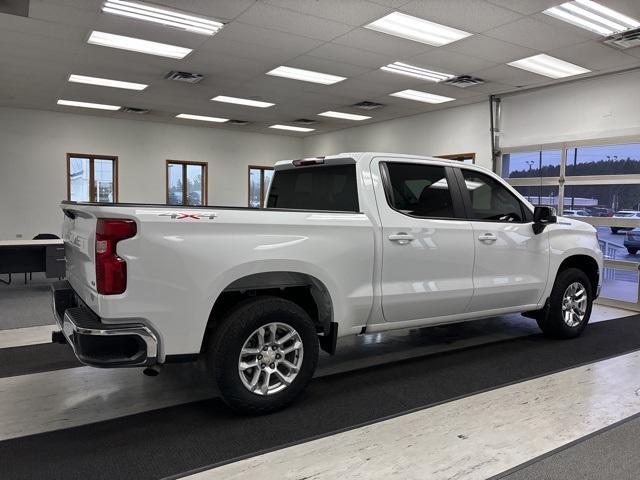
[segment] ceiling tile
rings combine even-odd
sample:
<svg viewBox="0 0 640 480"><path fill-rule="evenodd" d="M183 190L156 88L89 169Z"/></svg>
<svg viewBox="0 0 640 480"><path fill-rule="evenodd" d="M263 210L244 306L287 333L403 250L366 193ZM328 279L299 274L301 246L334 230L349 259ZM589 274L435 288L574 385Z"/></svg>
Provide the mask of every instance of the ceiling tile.
<svg viewBox="0 0 640 480"><path fill-rule="evenodd" d="M561 59L592 70L604 70L614 68L620 68L640 63L639 59L613 48L594 41L587 42L558 49L551 51L550 54Z"/></svg>
<svg viewBox="0 0 640 480"><path fill-rule="evenodd" d="M438 71L443 71L455 74L466 74L472 71L483 69L496 65L496 62L490 61L440 48L415 56L408 59L408 63L415 64Z"/></svg>
<svg viewBox="0 0 640 480"><path fill-rule="evenodd" d="M473 72L473 75L488 81L493 81L516 87L532 85L543 83L551 81L551 79L547 77L538 75L518 68L507 65L501 65L487 69Z"/></svg>
<svg viewBox="0 0 640 480"><path fill-rule="evenodd" d="M528 17L516 21L485 32L484 35L518 45L543 51L549 50L583 42L591 38L591 34L571 30L567 28L557 27L545 22Z"/></svg>
<svg viewBox="0 0 640 480"><path fill-rule="evenodd" d="M475 35L442 48L452 51L476 57L496 63L507 63L522 58L534 55L540 52L536 50L509 43L482 35Z"/></svg>
<svg viewBox="0 0 640 480"><path fill-rule="evenodd" d="M309 55L304 55L287 62L287 65L292 67L315 71L329 73L336 75L342 76L347 78L356 76L364 73L370 71L370 68L349 64L339 62Z"/></svg>
<svg viewBox="0 0 640 480"><path fill-rule="evenodd" d="M322 46L308 52L308 55L322 58L348 64L371 68L378 68L389 63L395 61L394 57L379 54L332 43L327 43ZM333 73L331 72L323 72L326 73Z"/></svg>
<svg viewBox="0 0 640 480"><path fill-rule="evenodd" d="M359 26L370 22L387 14L392 12L391 8L371 3L366 0L323 0L320 2L316 0L266 0L268 4L295 11L302 14L315 16L354 26Z"/></svg>
<svg viewBox="0 0 640 480"><path fill-rule="evenodd" d="M237 20L245 23L279 31L327 41L344 34L353 28L345 24L301 14L293 11L258 2L237 17Z"/></svg>
<svg viewBox="0 0 640 480"><path fill-rule="evenodd" d="M482 0L431 0L427 2L423 0L417 0L401 7L400 11L431 21L470 32L477 33L520 19L521 15L513 11L487 3Z"/></svg>
<svg viewBox="0 0 640 480"><path fill-rule="evenodd" d="M400 59L426 52L434 49L435 47L389 35L379 32L363 28L359 28L348 33L333 40L332 43L368 51Z"/></svg>
<svg viewBox="0 0 640 480"><path fill-rule="evenodd" d="M528 15L544 11L548 8L563 3L563 0L487 0L489 3L510 9L525 15Z"/></svg>

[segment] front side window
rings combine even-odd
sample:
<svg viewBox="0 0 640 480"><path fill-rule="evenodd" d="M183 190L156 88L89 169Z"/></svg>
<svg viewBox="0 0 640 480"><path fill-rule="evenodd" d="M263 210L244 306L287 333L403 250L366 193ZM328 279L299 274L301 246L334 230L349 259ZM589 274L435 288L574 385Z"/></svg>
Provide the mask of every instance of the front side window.
<svg viewBox="0 0 640 480"><path fill-rule="evenodd" d="M499 182L490 176L471 170L463 169L462 172L465 183L470 199L470 206L469 217L476 220L483 220L499 222L522 222L525 220L523 216L523 208L520 202L512 193Z"/></svg>
<svg viewBox="0 0 640 480"><path fill-rule="evenodd" d="M207 201L207 164L202 162L190 162L167 160L167 205L199 206L206 205Z"/></svg>
<svg viewBox="0 0 640 480"><path fill-rule="evenodd" d="M93 202L112 203L117 201L117 157L74 154L67 154L67 163L68 177L67 181L68 199L72 201L85 202Z"/></svg>
<svg viewBox="0 0 640 480"><path fill-rule="evenodd" d="M276 208L310 210L323 210L357 212L359 208L356 179L355 164L348 165L297 167L277 171L273 177L267 204L267 208Z"/></svg>
<svg viewBox="0 0 640 480"><path fill-rule="evenodd" d="M454 218L454 211L452 197L446 175L445 167L440 166L406 163L385 163L389 179L387 187L387 198L391 207L407 215L431 218Z"/></svg>

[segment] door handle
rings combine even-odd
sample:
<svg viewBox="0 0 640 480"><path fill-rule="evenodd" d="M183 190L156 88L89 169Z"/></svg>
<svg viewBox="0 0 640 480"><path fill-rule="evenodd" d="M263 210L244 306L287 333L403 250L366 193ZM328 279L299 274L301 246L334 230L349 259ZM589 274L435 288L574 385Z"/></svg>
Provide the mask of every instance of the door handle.
<svg viewBox="0 0 640 480"><path fill-rule="evenodd" d="M408 244L410 242L414 240L414 237L410 234L403 232L398 232L400 233L388 235L388 238L390 241L394 241L402 245Z"/></svg>
<svg viewBox="0 0 640 480"><path fill-rule="evenodd" d="M491 243L496 241L497 239L496 235L490 233L486 233L479 236L478 239L479 240L483 242L487 242Z"/></svg>

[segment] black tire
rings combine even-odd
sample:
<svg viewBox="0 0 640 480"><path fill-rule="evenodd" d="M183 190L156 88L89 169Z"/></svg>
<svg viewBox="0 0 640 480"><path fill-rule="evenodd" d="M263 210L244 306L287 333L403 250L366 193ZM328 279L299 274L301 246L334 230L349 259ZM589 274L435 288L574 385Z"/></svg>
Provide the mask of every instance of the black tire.
<svg viewBox="0 0 640 480"><path fill-rule="evenodd" d="M617 234L619 230L618 228L612 227L611 226L611 231L613 234Z"/></svg>
<svg viewBox="0 0 640 480"><path fill-rule="evenodd" d="M574 268L569 268L560 272L557 277L546 308L537 320L537 322L544 335L550 338L563 339L568 339L578 337L583 331L588 323L592 309L593 293L593 289L590 281L586 274L581 270ZM580 323L574 326L567 324L563 316L563 297L568 287L576 282L581 284L585 289L587 297L586 302L586 307L584 316Z"/></svg>
<svg viewBox="0 0 640 480"><path fill-rule="evenodd" d="M634 255L638 252L638 248L627 248L628 253L632 255Z"/></svg>
<svg viewBox="0 0 640 480"><path fill-rule="evenodd" d="M233 409L241 413L254 414L262 414L278 410L293 402L309 383L316 368L319 352L318 338L314 324L308 314L295 303L281 298L268 296L259 296L239 303L228 312L217 326L214 334L210 338L206 353L208 370L217 383L223 400ZM240 353L245 343L253 333L261 327L274 322L283 323L296 330L299 336L303 347L302 363L293 381L282 390L268 395L260 395L249 390L240 378L239 363Z"/></svg>

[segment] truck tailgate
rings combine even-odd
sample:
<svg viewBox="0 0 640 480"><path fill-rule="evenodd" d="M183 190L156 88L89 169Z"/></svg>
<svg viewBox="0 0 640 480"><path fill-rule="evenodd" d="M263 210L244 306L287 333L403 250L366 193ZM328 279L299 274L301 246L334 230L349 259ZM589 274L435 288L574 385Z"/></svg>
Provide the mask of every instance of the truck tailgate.
<svg viewBox="0 0 640 480"><path fill-rule="evenodd" d="M95 304L96 298L96 289L95 285L96 275L94 262L96 217L84 208L64 207L63 209L65 216L63 226L63 237L65 244L66 268L66 277L78 295L89 305Z"/></svg>

